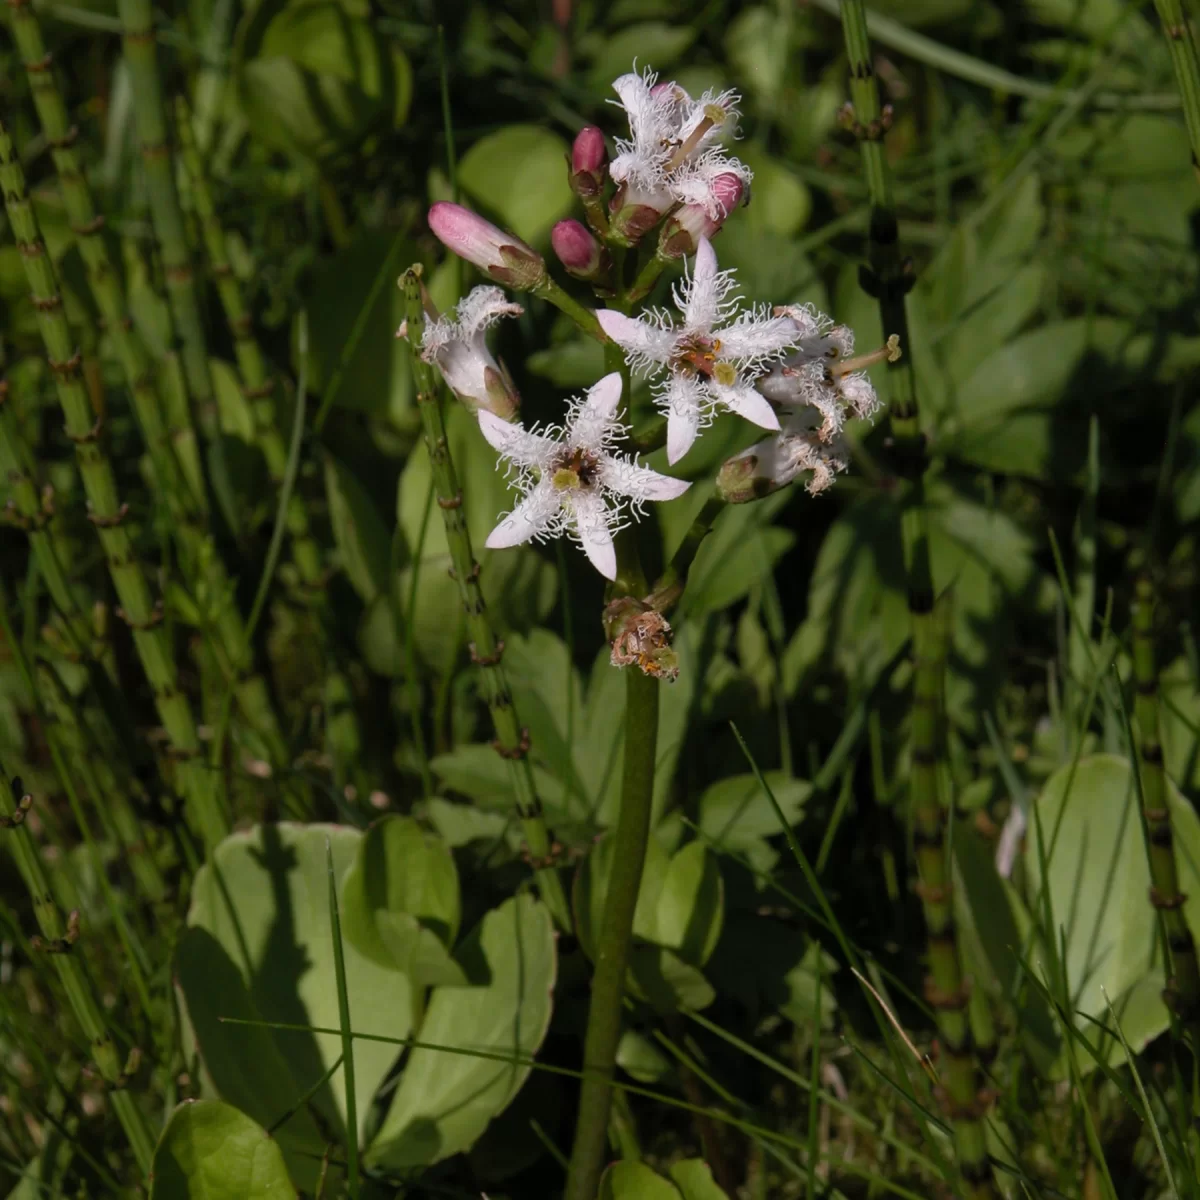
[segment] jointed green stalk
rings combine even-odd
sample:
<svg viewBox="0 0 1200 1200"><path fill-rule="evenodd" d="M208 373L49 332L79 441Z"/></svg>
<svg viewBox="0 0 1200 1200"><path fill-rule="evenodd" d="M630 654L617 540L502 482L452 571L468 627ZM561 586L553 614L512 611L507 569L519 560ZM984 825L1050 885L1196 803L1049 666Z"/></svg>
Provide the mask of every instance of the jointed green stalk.
<svg viewBox="0 0 1200 1200"><path fill-rule="evenodd" d="M429 454L436 499L442 514L456 580L466 617L472 658L480 667L486 699L497 736L493 745L509 761L517 800L517 811L542 897L559 927L569 931L572 927L569 907L554 863L550 838L528 759L528 734L519 724L501 661L504 646L493 630L478 581L479 566L475 561L462 509L462 494L448 447L436 370L413 352L412 361L423 432ZM410 268L401 279L405 293L409 345L419 347L423 335L425 320L420 288L420 267Z"/></svg>
<svg viewBox="0 0 1200 1200"><path fill-rule="evenodd" d="M927 999L936 1012L942 1052L941 1067L945 1107L954 1129L956 1150L968 1200L983 1200L996 1196L987 1150L979 1074L967 1012L969 995L953 918L951 865L947 851L945 811L939 797L939 720L943 697L943 660L934 615L934 596L924 502L925 445L920 426L905 301L913 277L899 254L897 223L882 140L887 120L879 105L862 0L842 0L841 12L849 65L855 134L859 137L871 204L869 266L863 277L864 287L878 299L884 336L899 335L903 358L889 364L887 375L890 426L897 459L909 488L901 526L912 634L914 674L911 722L911 812L921 900L927 929L929 970Z"/></svg>
<svg viewBox="0 0 1200 1200"><path fill-rule="evenodd" d="M133 329L118 272L114 269L102 233L103 218L97 214L91 191L74 148L75 133L68 123L67 110L46 52L36 14L23 0L12 7L12 25L43 129L52 149L68 217L74 230L98 309L112 337L154 466L156 482L168 500L189 571L195 576L202 573L214 594L225 595L229 590L227 575L218 557L206 551L202 529L206 495L198 447L187 410L187 390L170 372L178 373L178 363L167 363L163 390L173 422L169 446L162 418L163 407L147 351ZM215 618L216 632L228 659L239 667L237 696L244 715L261 737L276 767L284 764L287 749L262 678L240 673L244 631L236 605L223 603ZM179 481L176 460L184 474Z"/></svg>
<svg viewBox="0 0 1200 1200"><path fill-rule="evenodd" d="M173 653L161 621L161 611L152 604L148 584L135 557L131 539L124 526L129 508L119 502L114 475L101 440L99 427L80 377L80 362L64 314L54 269L41 237L26 190L24 175L6 127L0 122L0 187L25 269L68 433L76 446L76 456L90 510L89 517L97 529L126 621L154 694L156 706L180 766L181 785L197 828L208 845L215 844L227 831L227 823L216 802L210 779L198 758L199 744L194 718L187 698L180 692Z"/></svg>
<svg viewBox="0 0 1200 1200"><path fill-rule="evenodd" d="M170 310L181 341L183 373L202 428L218 458L221 445L198 288L192 267L183 214L178 195L169 132L159 77L151 0L120 0L118 7L123 27L124 56L134 92L134 114L147 186L153 227L161 252Z"/></svg>
<svg viewBox="0 0 1200 1200"><path fill-rule="evenodd" d="M1179 90L1191 146L1194 167L1200 174L1200 58L1184 8L1182 0L1155 0L1155 5L1166 35Z"/></svg>
<svg viewBox="0 0 1200 1200"><path fill-rule="evenodd" d="M90 187L75 149L77 131L69 122L67 110L41 34L38 18L27 0L9 0L10 20L15 42L23 62L34 103L60 179L64 205L82 257L97 306L111 336L129 385L134 409L153 462L158 486L170 493L178 487L177 472L172 468L176 459L182 469L191 507L203 505L205 497L203 474L197 442L189 420L174 421L168 440L150 361L130 321L118 272L113 268L102 232L104 221L95 208Z"/></svg>
<svg viewBox="0 0 1200 1200"><path fill-rule="evenodd" d="M1159 730L1158 685L1153 632L1154 591L1151 582L1144 577L1137 581L1133 613L1133 664L1136 693L1134 709L1138 728L1144 823L1152 888L1151 902L1161 915L1169 953L1167 999L1192 1037L1193 1051L1200 1055L1200 970L1195 942L1182 910L1183 898L1179 885Z"/></svg>
<svg viewBox="0 0 1200 1200"><path fill-rule="evenodd" d="M17 438L13 416L7 409L8 383L0 378L0 475L9 486L11 499L17 518L26 530L32 550L52 601L64 619L72 652L82 657L88 653L89 636L86 623L70 588L63 566L63 557L59 552L50 529L50 514L45 510L33 480L25 468L21 444Z"/></svg>
<svg viewBox="0 0 1200 1200"><path fill-rule="evenodd" d="M46 952L50 953L72 1009L90 1043L90 1051L101 1076L111 1089L109 1094L113 1108L130 1143L141 1174L149 1173L154 1149L154 1137L147 1120L133 1096L126 1089L126 1069L122 1066L112 1034L107 1030L101 1006L73 947L80 930L77 922L64 922L51 890L49 880L24 818L30 802L15 779L10 789L6 781L0 781L0 836L9 839L22 877L30 893ZM137 1060L132 1058L128 1066L133 1067Z"/></svg>

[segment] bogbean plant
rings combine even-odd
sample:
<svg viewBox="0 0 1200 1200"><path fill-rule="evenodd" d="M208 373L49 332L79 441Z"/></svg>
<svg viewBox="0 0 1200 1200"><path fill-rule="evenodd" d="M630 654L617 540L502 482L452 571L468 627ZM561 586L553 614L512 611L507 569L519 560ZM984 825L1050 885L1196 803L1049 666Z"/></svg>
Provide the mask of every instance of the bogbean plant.
<svg viewBox="0 0 1200 1200"><path fill-rule="evenodd" d="M882 107L861 0L840 4L851 91L841 122L861 150L868 213L862 288L878 305L882 344L857 351L852 329L789 296L745 295L721 248L753 194L752 172L737 156L740 97L730 89L693 96L674 79L636 68L613 83L624 126L579 130L565 169L580 211L548 231L556 267L524 241L456 202L433 203L427 229L486 279L439 313L418 263L400 277L432 520L441 521L470 664L492 731L484 791L504 793L516 822L432 795L432 767L418 745L423 792L409 811L370 818L353 686L341 661L319 510L296 487L307 404L303 322L294 390L265 353L188 104L166 107L151 7L143 0L117 4L153 244L138 306L131 293L139 252L117 256L31 3L9 0L11 25L99 322L94 329L69 259L51 251L8 111L0 113L0 192L34 310L29 328L49 366L0 381L0 452L9 521L29 542L27 580L0 579L0 640L37 742L0 796L0 838L15 867L0 956L0 1166L20 1176L14 1196L73 1194L219 1198L478 1194L477 1174L502 1181L529 1163L518 1133L551 1145L537 1200L711 1200L780 1195L1135 1196L1138 1173L1162 1182L1157 1195L1198 1197L1200 822L1167 768L1174 701L1157 660L1151 573L1138 580L1126 655L1094 611L1099 440L1093 427L1069 611L1070 666L1048 721L1059 744L1020 773L988 715L984 723L1007 796L983 802L948 734L945 691L952 592L933 550L940 479L908 331L913 268L902 254ZM660 804L682 726L672 698L698 695L693 568L707 539L786 488L820 497L860 461L880 487L868 502L893 509L909 662L896 655L902 790L887 783L879 713L852 715L838 746L866 737L880 810L900 791L921 921L920 995L853 943L821 876L853 783L852 759L814 866L793 831L809 791L787 773L763 776L736 728L752 772L708 788L695 813ZM514 668L488 597L488 565L529 542L572 542L605 583L593 623L608 644L575 738L615 786L574 779L589 809L581 819L546 773L525 675L551 637L528 639ZM724 931L726 883L709 843L740 860L756 930L799 911L821 934L786 976L796 1044L780 1051L773 1014L742 1039L703 1012L716 998L705 973ZM226 456L196 243L202 242L238 369L229 406L261 456L279 511L258 594L245 619L222 535L253 536ZM490 348L496 326L548 303L601 349L602 368L544 424L526 422L517 382ZM292 588L280 597L286 636L316 635L328 724L323 753L301 757L259 669L255 632L285 533ZM476 558L466 514L478 480L456 456L463 426L512 489ZM64 421L85 508L72 525L48 481L72 479L67 463L39 460L39 389ZM1158 3L1195 145L1200 71L1180 4ZM692 1124L650 1168L639 1143L639 1104ZM661 564L639 522L674 501L690 515ZM826 1009L855 989L877 1041L847 1014L843 1048L830 1052ZM726 1083L729 1051L766 1072L768 1099L744 1100ZM127 718L139 666L159 728L146 740ZM123 380L137 432L109 439L116 387ZM804 895L786 887L766 838L783 835ZM743 447L714 467L707 442L716 419ZM119 453L132 442L160 519L136 502L137 476ZM422 738L421 683L412 654L406 668L415 744ZM922 1007L937 1038L923 1055L905 1028ZM65 1040L46 1039L46 995L62 1000ZM775 953L769 936L727 952L725 981L737 956ZM545 1097L571 1095L556 1131L543 1124ZM100 545L93 592L80 528ZM834 1002L828 976L845 967L854 977ZM322 396L318 433L336 391L341 362ZM58 786L70 820L39 792ZM1089 726L1104 708L1105 753ZM346 231L326 187L335 241ZM44 584L48 621L31 620Z"/></svg>
<svg viewBox="0 0 1200 1200"><path fill-rule="evenodd" d="M611 1097L634 918L650 832L659 687L679 674L668 614L686 594L687 563L720 507L755 500L801 480L813 496L825 491L848 465L844 432L848 418L872 419L879 405L865 367L901 357L897 341L856 358L852 331L809 306L776 305L740 296L734 271L720 269L713 241L749 195L751 171L730 152L739 119L736 93L709 91L694 99L680 85L646 70L627 73L612 84L629 127L610 158L603 131L591 125L578 132L572 148L568 174L590 229L574 218L560 221L550 242L564 270L590 285L601 306L582 310L553 280L541 254L462 205L441 201L428 211L429 226L446 247L494 281L471 289L451 314L439 314L424 293L400 330L425 364L435 364L452 393L477 417L480 435L494 448L517 496L484 543L494 550L561 536L574 541L609 585L603 623L614 666L627 671L622 784L614 840L615 865L603 907L583 1054L583 1079L566 1191L567 1200L595 1197L606 1156ZM769 435L722 464L711 484L718 506L706 506L675 561L658 580L648 576L629 526L651 504L681 498L694 483L650 469L629 449L631 380L649 378L668 464L685 470L687 454L718 413L728 411ZM487 347L488 326L523 312L507 292L530 292L560 306L582 332L602 342L610 371L567 404L560 422L524 428L515 386ZM666 267L683 267L668 309L646 305L648 290ZM452 546L467 536L450 499L439 496ZM432 458L445 454L444 440L425 423ZM420 400L425 409L437 403L425 381ZM454 562L471 560L468 547Z"/></svg>

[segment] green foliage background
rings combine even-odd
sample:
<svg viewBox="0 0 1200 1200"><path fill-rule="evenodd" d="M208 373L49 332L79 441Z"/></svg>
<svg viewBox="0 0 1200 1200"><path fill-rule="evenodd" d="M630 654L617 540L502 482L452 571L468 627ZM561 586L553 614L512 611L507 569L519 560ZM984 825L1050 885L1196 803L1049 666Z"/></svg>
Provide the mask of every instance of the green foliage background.
<svg viewBox="0 0 1200 1200"><path fill-rule="evenodd" d="M756 172L751 199L714 242L751 301L817 304L873 348L889 333L859 282L869 211L858 146L841 121L848 73L836 3L340 0L190 0L157 13L157 54L167 96L185 96L236 278L279 389L272 418L286 441L302 384L307 402L296 492L321 556L316 587L284 550L253 645L288 751L282 764L236 707L225 752L206 760L235 833L202 865L127 628L117 618L11 228L0 220L0 357L9 385L3 416L22 455L0 480L0 761L35 799L23 827L0 832L43 861L56 908L83 914L73 951L126 1065L128 1092L158 1141L151 1196L278 1197L363 1186L366 1195L552 1197L562 1187L594 941L613 856L603 839L619 800L623 689L601 630L602 582L570 546L476 552L576 923L558 935L530 886L508 766L492 749L418 417L395 277L417 261L442 309L475 281L428 233L428 204L455 196L548 255L550 227L576 211L563 160L583 123L624 135L610 83L636 60L691 89L735 87L744 99L742 157ZM1170 810L1188 923L1200 922L1200 662L1192 633L1200 469L1197 181L1165 39L1149 7L1120 0L878 0L871 25L904 251L911 256L910 343L931 463L924 496L946 663L944 797L952 798L956 919L974 988L994 1017L989 1146L1007 1196L1197 1196L1187 1055L1172 1036L1130 744L1129 614L1138 575L1152 579ZM933 1039L908 817L910 634L899 523L908 501L881 422L852 430L852 471L819 500L797 487L722 513L700 551L674 622L682 677L661 693L651 852L638 908L619 1079L658 1096L621 1095L605 1198L715 1200L732 1182L745 1197L956 1195L939 1095L920 1064ZM207 752L225 724L233 673L212 626L222 604L250 613L280 504L203 248L193 181L178 173L204 303L218 434L204 449L214 493L207 551L227 565L228 593L185 557L92 294L15 45L0 34L0 113L17 146L121 488ZM0 1195L132 1195L140 1176L64 981L36 945L26 860L5 854L0 879ZM139 104L109 0L36 3L137 333L165 375L175 351L133 119ZM602 351L552 307L531 298L496 344L522 393L525 421L549 420L604 371ZM99 650L93 663L70 654L13 496L21 470L53 496L46 516ZM679 467L695 485L638 527L650 568L669 562L726 458L754 440L746 424L724 416ZM509 503L505 481L467 412L448 406L446 427L476 548ZM775 810L729 727L733 721L815 870L816 888L790 857ZM995 870L996 836L1016 810L1029 828L1009 877ZM356 1041L352 1108L343 1065L346 999ZM633 394L634 426L652 417L648 389Z"/></svg>

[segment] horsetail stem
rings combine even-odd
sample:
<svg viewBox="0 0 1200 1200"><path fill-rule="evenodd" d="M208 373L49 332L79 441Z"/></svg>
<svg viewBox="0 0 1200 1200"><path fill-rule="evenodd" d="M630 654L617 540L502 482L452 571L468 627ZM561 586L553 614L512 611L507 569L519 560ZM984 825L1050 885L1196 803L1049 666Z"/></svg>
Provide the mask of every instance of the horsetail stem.
<svg viewBox="0 0 1200 1200"><path fill-rule="evenodd" d="M1182 0L1155 0L1155 5L1166 37L1180 95L1192 153L1193 166L1200 174L1200 58Z"/></svg>
<svg viewBox="0 0 1200 1200"><path fill-rule="evenodd" d="M508 761L517 799L517 811L541 896L557 924L566 931L572 928L569 906L555 865L550 837L528 759L528 732L520 726L502 664L503 644L493 630L478 581L479 566L474 557L462 507L462 494L447 440L436 371L418 354L426 321L420 293L420 266L411 268L402 276L417 402L430 461L436 499L443 519L455 577L466 618L472 659L479 666L484 692L496 735L494 747Z"/></svg>
<svg viewBox="0 0 1200 1200"><path fill-rule="evenodd" d="M1154 588L1149 579L1142 577L1137 580L1132 614L1133 638L1134 709L1137 725L1144 824L1151 881L1151 902L1160 915L1166 936L1169 957L1166 999L1191 1035L1194 1053L1200 1054L1200 969L1195 942L1182 909L1184 897L1180 890L1160 735L1157 676L1153 628Z"/></svg>
<svg viewBox="0 0 1200 1200"><path fill-rule="evenodd" d="M107 1027L100 1002L74 948L81 929L78 911L65 922L50 887L50 882L25 818L32 804L19 779L0 781L0 835L10 840L19 871L31 897L33 910L41 935L35 946L49 953L71 1007L90 1044L90 1051L99 1073L109 1087L113 1108L130 1144L140 1172L148 1175L152 1161L155 1139L145 1114L127 1089L128 1077L137 1066L136 1050L123 1066L112 1034Z"/></svg>
<svg viewBox="0 0 1200 1200"><path fill-rule="evenodd" d="M997 1195L988 1156L980 1075L968 1013L970 997L953 916L951 864L947 846L946 811L939 797L940 717L943 702L944 662L934 610L934 596L924 495L925 445L920 425L905 298L914 278L898 247L898 228L883 140L891 116L881 109L871 58L863 0L842 0L840 10L849 65L853 131L859 140L870 201L869 266L860 272L862 287L878 301L884 335L897 334L905 355L888 365L886 376L890 427L899 469L911 490L900 521L914 662L911 725L910 799L918 883L926 927L929 974L926 983L927 1000L935 1011L944 1062L942 1100L953 1129L957 1156L968 1200L988 1200Z"/></svg>
<svg viewBox="0 0 1200 1200"><path fill-rule="evenodd" d="M25 186L25 177L6 126L0 120L0 188L19 249L69 438L73 441L89 508L88 518L96 528L121 606L119 613L131 627L133 642L154 694L156 708L167 733L173 754L180 762L180 780L195 826L208 846L215 845L229 829L199 755L199 742L191 705L180 690L173 652L161 623L162 607L154 604L127 530L128 506L119 501L114 474L102 441L100 420L95 417L80 376L80 362L65 317L54 267L43 242Z"/></svg>
<svg viewBox="0 0 1200 1200"><path fill-rule="evenodd" d="M34 104L59 177L64 204L99 312L113 341L130 389L134 410L153 462L159 486L171 493L180 485L173 464L177 459L188 494L187 508L201 507L205 502L204 479L198 445L185 408L182 423L176 419L169 431L164 427L163 412L148 354L129 317L118 272L114 270L103 235L104 217L97 212L89 185L75 148L78 130L70 124L67 109L41 31L39 20L28 0L9 0L11 29L24 66Z"/></svg>
<svg viewBox="0 0 1200 1200"><path fill-rule="evenodd" d="M180 385L178 362L166 364L164 393L173 425L168 443L162 417L163 407L151 363L143 344L134 331L122 287L101 232L103 223L74 147L77 132L68 125L67 110L43 42L37 17L25 0L12 7L12 25L42 127L52 151L66 209L100 314L111 334L155 471L155 476L177 518L175 525L191 573L205 573L210 590L221 597L230 591L225 568L216 555L206 553L200 528L206 506L205 484L195 435L187 414L187 390ZM285 765L288 751L263 680L255 674L237 674L237 697L242 711L262 740L275 766ZM240 613L232 603L222 603L215 617L215 632L235 670L241 667L245 637ZM179 486L175 461L184 474L183 486ZM173 275L168 264L168 289Z"/></svg>

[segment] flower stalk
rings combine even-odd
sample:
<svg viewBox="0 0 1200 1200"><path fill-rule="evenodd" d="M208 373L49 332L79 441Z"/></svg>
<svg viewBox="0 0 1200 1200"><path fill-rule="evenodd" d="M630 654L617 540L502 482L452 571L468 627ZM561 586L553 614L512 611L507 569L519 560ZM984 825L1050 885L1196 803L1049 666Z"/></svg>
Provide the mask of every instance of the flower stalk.
<svg viewBox="0 0 1200 1200"><path fill-rule="evenodd" d="M924 497L925 445L920 426L905 299L914 279L910 265L900 255L891 180L882 142L889 120L878 99L863 0L842 0L841 14L849 67L854 132L859 140L870 201L869 265L860 272L860 283L878 301L884 333L897 335L905 356L890 362L886 377L890 427L899 469L910 490L900 519L914 662L911 726L910 803L919 892L927 931L927 1001L935 1011L942 1054L942 1100L952 1128L966 1200L991 1200L997 1195L987 1149L981 1078L967 1011L970 995L953 917L951 865L946 842L946 813L939 792L944 666L934 614L934 595Z"/></svg>
<svg viewBox="0 0 1200 1200"><path fill-rule="evenodd" d="M1195 942L1182 909L1184 897L1180 890L1160 735L1157 674L1153 626L1154 590L1150 580L1142 576L1136 583L1132 619L1135 694L1134 709L1138 734L1138 746L1145 835L1151 881L1150 902L1159 914L1165 934L1169 958L1164 999L1189 1033L1194 1051L1200 1054L1200 969Z"/></svg>
<svg viewBox="0 0 1200 1200"><path fill-rule="evenodd" d="M421 344L425 318L421 294L421 267L413 266L400 278L406 301L407 336L413 351L411 362L417 387L417 404L430 460L436 500L443 518L456 581L467 622L471 657L480 669L484 693L496 734L494 747L509 763L523 832L539 892L559 928L571 930L570 911L555 862L555 855L528 759L528 731L520 726L502 665L503 643L494 633L479 584L479 566L474 557L462 507L462 493L449 449L441 406L441 393L435 369L422 359L417 349Z"/></svg>
<svg viewBox="0 0 1200 1200"><path fill-rule="evenodd" d="M613 864L604 903L597 945L583 1055L583 1074L564 1200L595 1200L605 1162L615 1068L634 919L650 833L659 707L659 679L631 667L625 669L626 701L620 806L615 830ZM634 541L627 531L617 539L618 571L613 597L636 596L645 591L645 578ZM630 374L616 346L606 348L606 366L622 370L624 405L628 403Z"/></svg>
<svg viewBox="0 0 1200 1200"><path fill-rule="evenodd" d="M113 470L101 438L101 423L95 415L81 377L80 359L67 324L53 264L43 242L26 189L24 174L6 126L0 121L0 187L31 292L68 435L75 445L77 462L87 498L90 518L98 533L121 606L121 614L131 628L133 641L154 694L155 704L179 765L180 783L196 828L207 845L215 845L228 830L208 774L199 758L200 748L194 717L186 696L180 691L176 665L162 619L161 605L152 604L146 578L137 560L127 527L128 506L119 501Z"/></svg>

